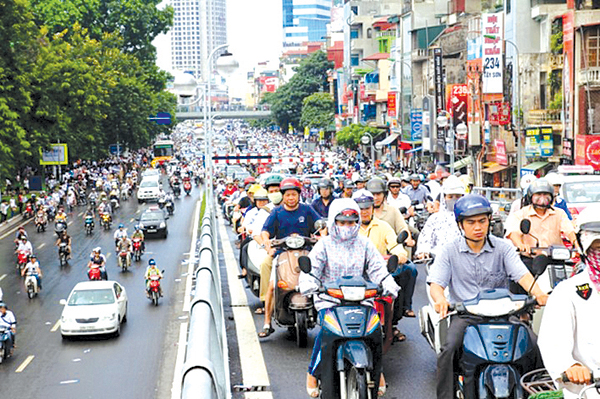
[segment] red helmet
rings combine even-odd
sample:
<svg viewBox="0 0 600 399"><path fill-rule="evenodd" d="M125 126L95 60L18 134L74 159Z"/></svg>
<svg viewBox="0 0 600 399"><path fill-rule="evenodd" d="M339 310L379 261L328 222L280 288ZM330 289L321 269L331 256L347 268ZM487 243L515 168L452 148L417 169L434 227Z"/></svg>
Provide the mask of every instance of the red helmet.
<svg viewBox="0 0 600 399"><path fill-rule="evenodd" d="M254 177L250 176L248 177L244 180L244 186L249 185L247 184L252 184L256 182L256 179Z"/></svg>
<svg viewBox="0 0 600 399"><path fill-rule="evenodd" d="M288 177L283 180L280 184L280 190L282 193L286 191L287 190L293 189L299 192L301 192L301 188L302 186L300 182L297 178L292 177Z"/></svg>

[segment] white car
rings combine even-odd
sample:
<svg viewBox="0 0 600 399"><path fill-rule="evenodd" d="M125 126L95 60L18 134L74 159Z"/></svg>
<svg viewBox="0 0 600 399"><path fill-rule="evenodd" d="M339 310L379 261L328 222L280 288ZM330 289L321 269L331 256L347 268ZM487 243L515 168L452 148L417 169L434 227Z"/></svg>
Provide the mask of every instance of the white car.
<svg viewBox="0 0 600 399"><path fill-rule="evenodd" d="M120 335L121 323L127 321L127 297L125 288L115 281L87 281L78 283L73 289L67 299L62 299L59 304L64 305L61 317L60 324L62 338L79 335L113 334L116 336Z"/></svg>
<svg viewBox="0 0 600 399"><path fill-rule="evenodd" d="M140 184L137 193L137 198L139 203L150 200L158 200L160 193L160 184L158 179L152 178L144 178Z"/></svg>
<svg viewBox="0 0 600 399"><path fill-rule="evenodd" d="M155 176L158 178L159 175L160 177L160 171L157 169L152 168L148 168L142 172L142 178L151 177L151 176Z"/></svg>

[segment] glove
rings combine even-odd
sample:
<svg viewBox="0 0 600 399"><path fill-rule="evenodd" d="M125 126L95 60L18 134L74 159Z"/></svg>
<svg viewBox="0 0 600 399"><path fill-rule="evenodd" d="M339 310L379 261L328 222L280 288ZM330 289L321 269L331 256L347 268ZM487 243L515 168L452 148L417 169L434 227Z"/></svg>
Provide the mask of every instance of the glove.
<svg viewBox="0 0 600 399"><path fill-rule="evenodd" d="M314 293L318 291L319 287L319 285L313 280L309 281L305 281L300 284L299 289L301 294L305 296Z"/></svg>
<svg viewBox="0 0 600 399"><path fill-rule="evenodd" d="M400 288L395 282L393 278L393 277L388 275L381 283L382 286L384 291L384 295L390 295L396 298L400 289Z"/></svg>

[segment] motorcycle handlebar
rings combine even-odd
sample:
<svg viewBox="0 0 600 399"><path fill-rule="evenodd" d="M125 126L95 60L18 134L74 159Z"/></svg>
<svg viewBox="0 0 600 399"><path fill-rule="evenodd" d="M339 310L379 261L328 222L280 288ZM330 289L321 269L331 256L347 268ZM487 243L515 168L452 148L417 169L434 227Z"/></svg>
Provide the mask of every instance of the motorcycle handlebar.
<svg viewBox="0 0 600 399"><path fill-rule="evenodd" d="M590 372L591 380L593 385L594 385L598 388L600 388L600 376L597 376L595 377L593 372ZM565 371L560 375L560 381L562 381L564 383L569 383L570 381Z"/></svg>

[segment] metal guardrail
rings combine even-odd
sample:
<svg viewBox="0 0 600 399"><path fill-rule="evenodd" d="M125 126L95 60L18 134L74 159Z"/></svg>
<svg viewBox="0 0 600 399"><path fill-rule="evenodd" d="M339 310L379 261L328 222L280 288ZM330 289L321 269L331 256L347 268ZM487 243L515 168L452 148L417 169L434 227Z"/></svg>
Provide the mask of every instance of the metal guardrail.
<svg viewBox="0 0 600 399"><path fill-rule="evenodd" d="M487 187L474 187L472 191L479 194L483 195L491 201L506 201L506 202L517 199L522 197L522 190L517 188L509 188Z"/></svg>
<svg viewBox="0 0 600 399"><path fill-rule="evenodd" d="M231 397L229 373L228 351L222 300L221 279L219 268L216 241L216 221L212 187L206 187L206 206L200 230L200 236L196 243L196 250L194 254L195 266L194 276L195 280L195 292L190 307L189 327L186 353L182 373L182 382L181 399L197 398L210 399L227 399Z"/></svg>

